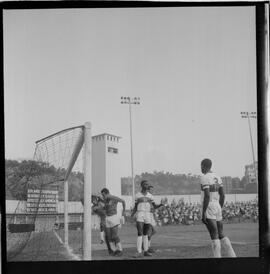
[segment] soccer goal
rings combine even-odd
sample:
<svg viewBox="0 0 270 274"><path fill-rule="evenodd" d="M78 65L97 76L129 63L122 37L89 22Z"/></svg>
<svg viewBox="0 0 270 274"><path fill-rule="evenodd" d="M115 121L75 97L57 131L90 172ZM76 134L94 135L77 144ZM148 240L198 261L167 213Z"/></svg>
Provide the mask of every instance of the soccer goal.
<svg viewBox="0 0 270 274"><path fill-rule="evenodd" d="M66 129L50 135L37 141L33 158L24 177L14 184L21 185L21 199L16 202L14 211L6 215L7 221L7 261L57 260L76 259L91 260L91 186L92 148L91 125L89 121L83 125ZM64 254L65 258L58 255Z"/></svg>

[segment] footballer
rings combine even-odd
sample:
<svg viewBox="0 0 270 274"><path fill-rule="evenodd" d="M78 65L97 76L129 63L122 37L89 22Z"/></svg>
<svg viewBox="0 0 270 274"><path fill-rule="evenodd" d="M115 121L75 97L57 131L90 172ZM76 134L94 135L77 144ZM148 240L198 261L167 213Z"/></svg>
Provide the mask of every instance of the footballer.
<svg viewBox="0 0 270 274"><path fill-rule="evenodd" d="M211 159L205 159L201 161L201 170L203 175L201 177L201 188L202 210L202 222L205 224L210 235L213 254L215 258L221 258L221 246L223 246L226 252L229 257L236 257L235 253L233 249L230 241L228 237L224 236L223 232L222 213L222 208L224 204L225 198L222 182L221 178L211 171L212 163Z"/></svg>
<svg viewBox="0 0 270 274"><path fill-rule="evenodd" d="M106 215L105 222L105 227L106 233L104 234L108 235L108 237L110 242L110 246L112 249L113 244L115 245L116 249L113 255L118 256L122 256L123 253L122 246L120 239L118 235L118 227L120 224L120 218L117 213L117 205L119 202L122 203L123 209L122 214L124 217L125 211L125 201L115 196L111 195L108 189L104 187L101 191L105 205L105 211Z"/></svg>

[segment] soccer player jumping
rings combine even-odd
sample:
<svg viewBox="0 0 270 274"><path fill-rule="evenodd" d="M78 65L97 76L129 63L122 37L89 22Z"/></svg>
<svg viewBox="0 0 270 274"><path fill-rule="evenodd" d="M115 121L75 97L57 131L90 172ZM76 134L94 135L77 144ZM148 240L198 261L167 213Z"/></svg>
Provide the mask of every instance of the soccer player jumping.
<svg viewBox="0 0 270 274"><path fill-rule="evenodd" d="M228 237L224 236L223 232L222 213L222 208L224 203L225 197L221 178L211 171L212 163L210 159L204 159L201 163L201 170L203 174L201 177L201 188L202 206L203 204L202 213L202 221L206 226L211 238L212 242L212 247L213 253L215 258L221 258L221 244L226 252L228 257L236 257L235 253L231 245L231 243Z"/></svg>

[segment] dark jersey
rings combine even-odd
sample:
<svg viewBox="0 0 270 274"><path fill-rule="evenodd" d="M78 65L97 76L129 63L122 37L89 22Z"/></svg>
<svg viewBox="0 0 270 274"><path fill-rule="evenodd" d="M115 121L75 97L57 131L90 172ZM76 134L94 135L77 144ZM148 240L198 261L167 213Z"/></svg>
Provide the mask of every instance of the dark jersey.
<svg viewBox="0 0 270 274"><path fill-rule="evenodd" d="M108 195L104 202L105 202L105 211L107 216L109 216L116 215L117 213L117 206L118 202L123 201L117 197L112 195Z"/></svg>

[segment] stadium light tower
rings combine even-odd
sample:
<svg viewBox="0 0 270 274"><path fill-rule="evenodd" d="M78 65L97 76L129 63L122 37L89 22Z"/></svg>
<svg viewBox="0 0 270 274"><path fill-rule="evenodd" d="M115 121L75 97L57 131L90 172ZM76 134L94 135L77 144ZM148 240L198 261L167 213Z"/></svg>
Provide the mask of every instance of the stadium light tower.
<svg viewBox="0 0 270 274"><path fill-rule="evenodd" d="M137 105L141 104L140 103L140 97L136 97L132 98L128 97L121 97L121 104L128 104L129 106L130 127L130 136L131 154L131 168L132 186L132 203L134 207L135 201L135 185L134 180L133 163L133 150L132 133L132 119L131 106L132 104Z"/></svg>
<svg viewBox="0 0 270 274"><path fill-rule="evenodd" d="M253 160L253 164L254 168L255 179L258 185L257 170L256 172L255 156L253 142L251 128L250 122L250 118L255 118L256 120L257 116L257 113L255 112L241 112L241 117L243 118L247 118L248 120L249 129L251 144Z"/></svg>

